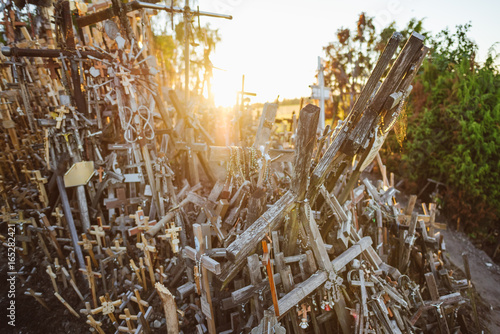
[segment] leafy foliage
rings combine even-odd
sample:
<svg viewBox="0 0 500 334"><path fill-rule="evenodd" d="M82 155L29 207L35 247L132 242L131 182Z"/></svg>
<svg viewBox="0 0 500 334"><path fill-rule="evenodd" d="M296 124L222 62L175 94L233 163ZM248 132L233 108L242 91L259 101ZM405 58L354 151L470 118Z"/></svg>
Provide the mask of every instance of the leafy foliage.
<svg viewBox="0 0 500 334"><path fill-rule="evenodd" d="M422 71L417 78L408 109L408 123L407 138L402 159L405 163L406 176L417 182L421 188L430 178L443 182L448 186L445 202L445 208L453 220L461 219L463 228L470 229L484 223L492 223L500 214L500 76L493 65L494 61L492 54L483 65L476 64L474 60L477 47L466 35L471 25L458 26L456 33L451 33L447 30L441 32L433 43L433 51L430 58L424 62Z"/></svg>
<svg viewBox="0 0 500 334"><path fill-rule="evenodd" d="M208 23L203 26L198 18L194 15L188 23L189 38L190 80L189 84L192 92L196 95L201 96L205 91L211 101L211 91L210 84L213 66L209 58L215 50L216 45L222 40L218 29L212 29ZM165 62L168 78L168 84L172 87L180 88L186 83L182 82L184 78L183 71L176 71L176 69L184 69L184 49L185 23L182 15L169 15L161 13L153 19L153 28L155 47L159 52L160 59ZM173 5L179 5L178 1L174 1Z"/></svg>

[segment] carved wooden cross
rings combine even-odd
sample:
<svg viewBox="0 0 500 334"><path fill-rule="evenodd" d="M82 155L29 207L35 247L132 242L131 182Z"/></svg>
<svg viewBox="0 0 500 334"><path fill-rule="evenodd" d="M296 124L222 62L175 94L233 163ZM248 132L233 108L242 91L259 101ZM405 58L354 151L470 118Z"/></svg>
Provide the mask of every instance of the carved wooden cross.
<svg viewBox="0 0 500 334"><path fill-rule="evenodd" d="M86 270L84 269L79 269L86 277L89 283L89 287L92 293L93 301L94 305L97 309L97 300L95 282L95 277L101 278L102 277L101 273L92 271L92 268L90 256L86 256Z"/></svg>
<svg viewBox="0 0 500 334"><path fill-rule="evenodd" d="M171 246L173 254L174 253L178 253L179 251L179 241L178 236L179 238L179 233L177 233L183 229L181 227L177 227L174 222L170 222L172 223L169 223L170 227L164 231L167 232L163 235L159 235L158 237L163 240L168 239L169 242Z"/></svg>
<svg viewBox="0 0 500 334"><path fill-rule="evenodd" d="M108 315L113 324L117 323L116 317L114 315L115 307L120 305L121 304L121 300L111 301L107 300L109 299L103 296L100 296L99 299L102 305L91 310L91 314L94 315L98 313L102 313L104 315Z"/></svg>

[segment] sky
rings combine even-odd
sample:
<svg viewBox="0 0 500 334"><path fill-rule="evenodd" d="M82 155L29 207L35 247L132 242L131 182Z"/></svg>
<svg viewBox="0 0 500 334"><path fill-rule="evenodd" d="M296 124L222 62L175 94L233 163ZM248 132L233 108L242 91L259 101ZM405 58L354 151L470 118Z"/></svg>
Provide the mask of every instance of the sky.
<svg viewBox="0 0 500 334"><path fill-rule="evenodd" d="M500 19L497 15L500 11L500 1L486 0L467 1L463 0L446 1L430 0L413 1L405 0L362 1L312 0L308 1L288 0L200 0L195 3L191 1L190 6L199 5L200 10L233 15L233 20L202 17L202 25L209 22L211 27L219 29L222 40L217 46L214 54L211 58L213 65L223 70L214 69L213 88L216 105L231 106L236 102L236 92L241 89L242 75L245 75L245 91L256 93L257 97L252 97L252 102L274 101L279 94L280 98L293 98L310 96L311 91L309 85L316 83L317 56L323 56L323 47L335 39L337 30L342 27L355 28L359 14L364 11L369 16L375 17L375 25L378 32L392 21L396 21L396 27L404 27L411 18L424 19L424 29L434 34L447 27L453 29L457 24L472 23L470 36L479 46L477 61L484 61L488 50L493 44L500 41Z"/></svg>

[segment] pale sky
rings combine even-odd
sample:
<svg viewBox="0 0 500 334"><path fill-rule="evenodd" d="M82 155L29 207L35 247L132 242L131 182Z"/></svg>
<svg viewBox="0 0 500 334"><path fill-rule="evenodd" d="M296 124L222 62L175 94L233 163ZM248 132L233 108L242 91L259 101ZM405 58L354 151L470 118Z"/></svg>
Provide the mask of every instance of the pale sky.
<svg viewBox="0 0 500 334"><path fill-rule="evenodd" d="M315 0L311 1L283 0L266 1L262 0L199 0L198 5L201 10L233 15L233 21L202 17L202 25L208 21L212 28L219 28L222 39L211 59L214 65L226 71L214 70L213 88L216 104L227 106L234 104L236 97L235 92L241 88L241 76L245 74L245 90L256 93L251 102L273 101L279 94L281 98L292 98L310 95L309 84L314 84L317 65L317 57L323 55L322 48L335 39L337 29L343 27L354 28L359 14L363 11L374 17L378 32L389 23L395 20L398 27L403 27L412 18L424 18L424 28L434 34L447 27L453 30L457 24L472 23L471 37L479 46L478 61L484 61L488 48L500 39L500 1L486 0L467 1L463 0L448 1L410 0L359 1Z"/></svg>

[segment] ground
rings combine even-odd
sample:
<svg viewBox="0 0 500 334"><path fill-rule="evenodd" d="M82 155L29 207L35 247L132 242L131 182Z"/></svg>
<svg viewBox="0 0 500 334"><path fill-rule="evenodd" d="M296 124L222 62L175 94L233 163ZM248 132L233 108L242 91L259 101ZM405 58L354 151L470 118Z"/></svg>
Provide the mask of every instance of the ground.
<svg viewBox="0 0 500 334"><path fill-rule="evenodd" d="M473 284L480 298L478 310L479 318L482 322L485 328L491 333L500 333L500 266L494 263L490 257L483 251L474 246L465 234L450 230L440 232L444 237L446 245L446 253L454 266L458 267L463 271L462 253L465 252L469 253L469 263L471 274Z"/></svg>

